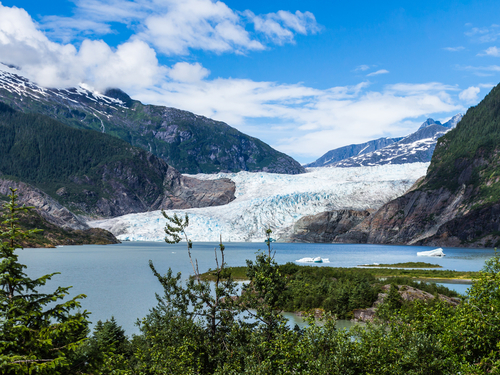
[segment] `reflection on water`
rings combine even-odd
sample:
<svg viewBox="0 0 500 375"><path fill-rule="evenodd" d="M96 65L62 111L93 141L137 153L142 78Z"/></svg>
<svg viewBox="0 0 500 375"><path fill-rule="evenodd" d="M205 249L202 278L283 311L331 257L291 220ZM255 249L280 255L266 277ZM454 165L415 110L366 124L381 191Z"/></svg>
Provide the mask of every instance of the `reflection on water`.
<svg viewBox="0 0 500 375"><path fill-rule="evenodd" d="M98 245L68 246L52 249L25 249L19 253L20 261L28 266L26 271L31 278L54 272L62 272L47 283L46 290L53 290L58 286L74 286L70 291L72 296L83 293L88 297L82 301L82 308L92 312L91 320L94 324L99 320L111 319L112 314L128 334L137 333L136 320L143 317L157 304L155 293L162 294L163 290L147 264L151 258L160 273L165 274L170 267L174 273L181 272L186 279L193 271L186 251L186 244L168 245L161 242L127 242L117 245ZM416 255L417 251L424 251L433 248L408 246L323 244L294 244L278 243L273 245L278 263L282 264L306 257L314 257L329 258L330 263L314 263L310 267L354 267L360 264L409 262L423 260ZM476 271L481 269L485 260L494 255L494 249L485 249L442 248L447 256L437 259L429 258L429 262L439 264L445 269L468 271ZM226 243L226 262L231 266L246 266L246 259L255 259L256 250L265 248L265 243ZM214 266L214 249L219 245L214 243L195 243L192 250L193 256L197 259L201 273ZM289 316L300 325L301 317ZM452 288L464 287L453 283Z"/></svg>

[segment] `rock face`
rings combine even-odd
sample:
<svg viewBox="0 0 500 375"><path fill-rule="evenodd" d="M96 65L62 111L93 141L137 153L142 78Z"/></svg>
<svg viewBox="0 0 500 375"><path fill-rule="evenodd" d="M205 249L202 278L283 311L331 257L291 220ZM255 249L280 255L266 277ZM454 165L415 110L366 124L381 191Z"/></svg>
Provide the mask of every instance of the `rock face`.
<svg viewBox="0 0 500 375"><path fill-rule="evenodd" d="M67 229L84 230L89 228L83 219L69 211L69 210L40 190L28 184L0 178L0 194L7 195L11 193L10 188L17 189L16 195L17 193L19 195L18 202L27 206L33 206L40 215L49 222L59 227Z"/></svg>
<svg viewBox="0 0 500 375"><path fill-rule="evenodd" d="M456 128L443 136L439 140L426 176L404 195L382 206L379 210L348 232L337 237L337 242L361 243L411 244L439 246L496 247L500 245L500 90L497 85L478 106L470 108Z"/></svg>
<svg viewBox="0 0 500 375"><path fill-rule="evenodd" d="M301 218L294 224L292 232L289 237L284 239L285 242L325 243L335 242L337 236L345 233L360 223L370 215L370 211L365 210L361 211L353 210L337 210L323 212L316 215L306 216Z"/></svg>
<svg viewBox="0 0 500 375"><path fill-rule="evenodd" d="M180 209L206 207L224 205L235 199L235 183L228 179L223 179L203 181L182 175L175 169L152 155L141 152L135 157L135 161L143 160L144 170L135 168L125 163L115 163L103 165L94 179L83 179L75 178L72 182L80 182L84 185L103 185L109 188L100 194L90 190L85 190L81 193L72 195L64 192L64 187L58 190L69 207L83 213L86 217L99 218L107 218L161 209ZM150 177L151 170L155 173L157 178L162 178L162 184L155 183L155 178Z"/></svg>
<svg viewBox="0 0 500 375"><path fill-rule="evenodd" d="M203 173L253 171L260 171L291 174L304 173L304 169L298 162L257 139L244 134L224 123L178 109L144 104L132 99L125 93L117 89L108 89L104 95L90 91L83 87L60 90L41 87L23 77L0 70L0 100L18 110L28 113L43 114L70 126L81 129L90 129L109 134L154 154L183 173Z"/></svg>

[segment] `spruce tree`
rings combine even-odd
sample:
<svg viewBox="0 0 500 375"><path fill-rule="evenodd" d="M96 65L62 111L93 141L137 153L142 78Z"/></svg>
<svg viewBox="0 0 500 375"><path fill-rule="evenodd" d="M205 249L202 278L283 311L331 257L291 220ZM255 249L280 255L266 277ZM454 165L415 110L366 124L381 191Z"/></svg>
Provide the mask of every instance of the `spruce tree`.
<svg viewBox="0 0 500 375"><path fill-rule="evenodd" d="M87 312L72 312L81 306L77 300L86 296L80 295L64 302L57 302L66 296L70 287L58 287L53 293L43 293L38 291L57 273L48 274L32 280L25 272L26 266L20 263L18 259L17 250L22 249L20 241L38 230L22 231L17 224L18 220L17 215L19 211L27 211L27 206L18 207L16 189L11 189L10 200L4 207L6 211L3 215L0 237L2 241L0 248L0 374L59 374L76 372L71 356L85 338L88 329Z"/></svg>

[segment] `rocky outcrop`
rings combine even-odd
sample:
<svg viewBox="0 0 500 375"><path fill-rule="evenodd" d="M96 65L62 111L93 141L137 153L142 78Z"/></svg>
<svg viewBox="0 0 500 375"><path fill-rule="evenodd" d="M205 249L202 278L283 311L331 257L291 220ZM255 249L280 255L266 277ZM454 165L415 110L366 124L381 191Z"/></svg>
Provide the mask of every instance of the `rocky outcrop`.
<svg viewBox="0 0 500 375"><path fill-rule="evenodd" d="M40 190L28 184L7 179L0 178L0 194L5 195L5 196L11 193L10 188L17 189L16 193L19 197L18 202L27 206L33 206L40 215L49 222L59 227L67 229L80 230L89 229L84 219L74 214L66 208L46 194Z"/></svg>
<svg viewBox="0 0 500 375"><path fill-rule="evenodd" d="M384 303L385 298L387 298L390 286L389 284L381 287L383 292L379 293L377 298L372 307L365 309L357 309L353 311L354 321L365 321L363 322L373 321L376 317L377 308ZM432 294L410 286L404 285L398 285L398 292L404 302L412 302L417 300L424 301L428 301L437 297ZM437 294L439 299L453 306L457 306L461 302L460 298L450 297L441 294Z"/></svg>
<svg viewBox="0 0 500 375"><path fill-rule="evenodd" d="M163 209L181 209L214 206L226 204L235 199L235 183L228 179L208 180L200 180L182 175L175 169L153 155L142 152L138 152L135 156L135 164L117 162L103 165L93 178L74 177L71 182L87 186L104 186L104 191L99 192L88 189L71 194L64 187L57 190L66 205L89 218L110 218L132 213L137 213ZM135 165L140 164L140 169Z"/></svg>
<svg viewBox="0 0 500 375"><path fill-rule="evenodd" d="M286 239L280 239L280 241L291 242L322 243L328 243L335 242L336 237L345 233L360 223L370 215L370 211L365 210L361 211L351 210L338 210L334 211L328 211L313 215L303 217L296 222L293 227L292 232Z"/></svg>

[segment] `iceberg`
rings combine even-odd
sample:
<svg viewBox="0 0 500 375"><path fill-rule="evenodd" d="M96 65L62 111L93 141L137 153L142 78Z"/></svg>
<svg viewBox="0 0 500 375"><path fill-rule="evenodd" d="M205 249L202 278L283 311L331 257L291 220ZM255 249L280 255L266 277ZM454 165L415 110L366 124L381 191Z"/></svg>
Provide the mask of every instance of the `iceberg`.
<svg viewBox="0 0 500 375"><path fill-rule="evenodd" d="M445 256L445 255L442 248L439 248L429 251L417 252L417 256L423 256L440 257Z"/></svg>
<svg viewBox="0 0 500 375"><path fill-rule="evenodd" d="M307 173L295 175L277 174L262 172L249 172L206 174L190 175L195 178L205 180L223 178L229 178L236 183L235 200L223 206L196 208L181 210L166 210L167 214L189 215L188 237L193 241L218 242L221 234L223 242L261 242L265 240L265 230L269 228L273 229L273 237L278 239L287 233L301 217L331 210L352 209L356 210L377 209L387 202L405 193L417 179L426 174L429 163L411 163L407 164L349 168L308 168ZM120 241L163 241L165 221L160 211L151 211L146 213L131 214L109 219L88 222L89 226L110 230Z"/></svg>
<svg viewBox="0 0 500 375"><path fill-rule="evenodd" d="M313 258L309 257L307 257L297 260L296 261L296 262L301 263L330 263L329 258L325 258L317 257Z"/></svg>

